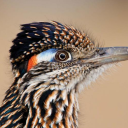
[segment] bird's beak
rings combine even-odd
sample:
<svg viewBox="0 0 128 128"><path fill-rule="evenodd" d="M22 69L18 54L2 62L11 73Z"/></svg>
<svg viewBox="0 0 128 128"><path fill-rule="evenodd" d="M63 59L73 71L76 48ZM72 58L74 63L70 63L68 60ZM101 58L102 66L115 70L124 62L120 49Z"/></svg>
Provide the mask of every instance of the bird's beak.
<svg viewBox="0 0 128 128"><path fill-rule="evenodd" d="M96 56L95 54L92 58L88 59L84 59L84 61L83 59L84 63L92 63L93 67L100 66L102 65L116 62L128 60L128 47L106 47L104 48L99 48L99 53L98 51Z"/></svg>

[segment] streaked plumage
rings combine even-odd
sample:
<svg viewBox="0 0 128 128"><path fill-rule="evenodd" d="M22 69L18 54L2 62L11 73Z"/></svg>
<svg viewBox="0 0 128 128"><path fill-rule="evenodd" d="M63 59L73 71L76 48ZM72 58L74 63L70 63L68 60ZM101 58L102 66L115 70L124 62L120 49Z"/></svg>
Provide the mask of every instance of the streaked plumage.
<svg viewBox="0 0 128 128"><path fill-rule="evenodd" d="M13 41L13 45L10 50L10 58L12 65L12 70L14 74L15 78L13 83L6 93L4 100L0 109L0 127L7 128L13 127L16 128L76 128L78 127L78 112L79 110L77 97L79 92L83 86L88 86L90 82L95 80L99 75L112 65L111 63L120 61L128 59L128 48L99 48L95 43L91 41L89 37L83 33L72 27L67 26L54 21L50 23L46 22L39 22L27 24L22 25L21 31Z"/></svg>

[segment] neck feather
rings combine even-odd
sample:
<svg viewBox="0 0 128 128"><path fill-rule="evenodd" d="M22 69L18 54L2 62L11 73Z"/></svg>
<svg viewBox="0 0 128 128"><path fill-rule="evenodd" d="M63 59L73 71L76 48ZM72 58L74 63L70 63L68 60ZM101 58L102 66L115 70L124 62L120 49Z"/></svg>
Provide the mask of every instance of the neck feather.
<svg viewBox="0 0 128 128"><path fill-rule="evenodd" d="M40 127L42 126L48 128L46 127L51 127L55 128L59 127L64 128L77 128L78 126L77 118L78 112L78 107L77 98L74 90L68 92L65 90L49 90L51 89L46 90L42 93L41 89L34 91L29 94L24 95L21 100L29 108L29 111L25 127L30 127L34 128L35 126ZM31 100L28 100L29 99Z"/></svg>
<svg viewBox="0 0 128 128"><path fill-rule="evenodd" d="M4 99L0 108L0 127L4 128L11 127L22 127L24 124L24 118L23 118L25 113L27 113L24 110L24 109L20 103L19 100L20 100L19 91L19 84L21 80L20 77L15 77L15 79L13 83L9 89L7 90L6 95Z"/></svg>

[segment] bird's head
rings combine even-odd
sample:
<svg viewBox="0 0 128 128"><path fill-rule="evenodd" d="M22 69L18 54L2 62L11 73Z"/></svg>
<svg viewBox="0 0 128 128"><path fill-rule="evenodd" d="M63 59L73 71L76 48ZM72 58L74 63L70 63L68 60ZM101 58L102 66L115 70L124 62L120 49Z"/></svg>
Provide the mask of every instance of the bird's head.
<svg viewBox="0 0 128 128"><path fill-rule="evenodd" d="M95 80L101 73L109 67L112 63L128 59L128 47L114 47L102 48L97 45L86 35L73 27L61 24L57 22L53 21L51 23L45 22L38 22L27 24L22 25L22 32L18 34L16 39L12 41L15 44L11 47L10 52L11 53L10 57L14 74L19 77L23 77L25 73L24 82L29 81L38 84L42 81L53 81L46 85L54 89L62 89L60 90L66 89L69 91L74 88L77 93L80 89L79 85L83 85L83 84L87 86L90 82Z"/></svg>

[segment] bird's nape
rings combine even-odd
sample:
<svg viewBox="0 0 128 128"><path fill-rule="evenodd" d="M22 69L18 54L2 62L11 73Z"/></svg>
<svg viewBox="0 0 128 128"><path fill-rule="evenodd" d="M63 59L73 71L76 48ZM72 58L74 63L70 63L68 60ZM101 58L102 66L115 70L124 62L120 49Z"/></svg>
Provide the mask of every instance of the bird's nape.
<svg viewBox="0 0 128 128"><path fill-rule="evenodd" d="M93 81L112 64L116 62L123 61L128 59L128 47L117 47L101 48L96 46L94 42L92 42L88 36L73 27L69 26L53 21L51 22L38 22L27 24L22 25L21 32L17 35L16 39L13 40L13 44L10 50L10 58L12 65L12 70L14 74L15 78L13 83L6 93L4 100L0 109L0 127L7 128L13 127L22 128L42 128L78 128L78 115L79 107L77 98L80 91L82 87L87 86Z"/></svg>

